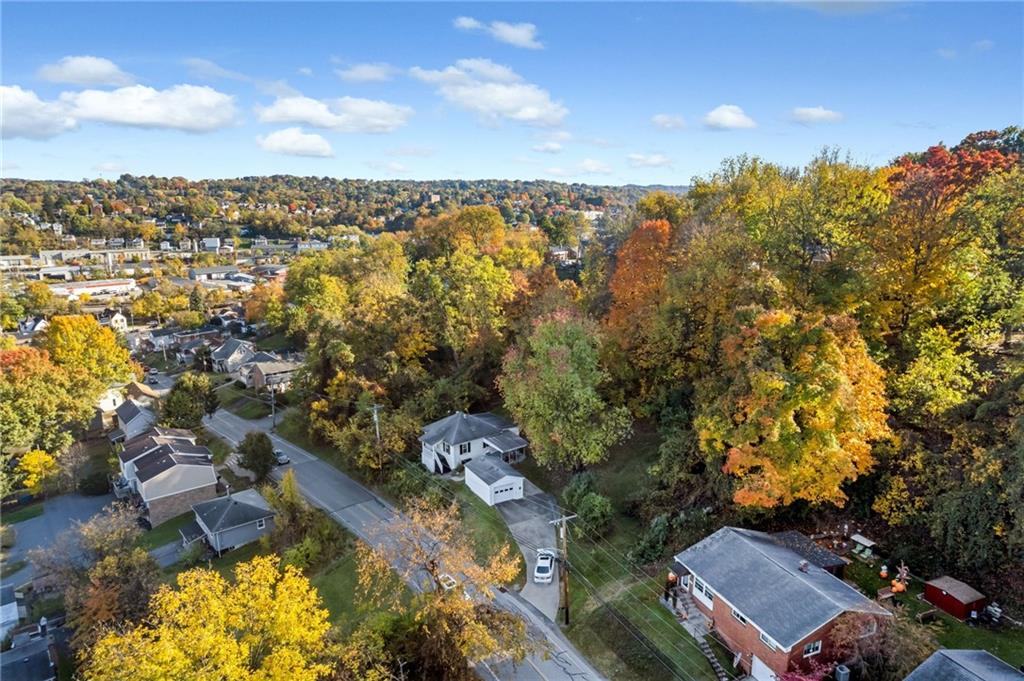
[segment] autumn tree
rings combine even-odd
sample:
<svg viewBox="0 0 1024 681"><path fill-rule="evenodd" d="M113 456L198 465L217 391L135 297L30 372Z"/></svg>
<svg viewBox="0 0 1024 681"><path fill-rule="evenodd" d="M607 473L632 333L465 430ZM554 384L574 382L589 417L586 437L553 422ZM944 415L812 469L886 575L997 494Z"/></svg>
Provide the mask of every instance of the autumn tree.
<svg viewBox="0 0 1024 681"><path fill-rule="evenodd" d="M53 362L59 366L83 371L106 386L114 383L131 381L137 374L137 366L131 359L128 349L121 346L115 333L110 328L102 326L92 315L54 316L44 334L41 347L49 352Z"/></svg>
<svg viewBox="0 0 1024 681"><path fill-rule="evenodd" d="M904 371L893 379L893 406L911 421L923 425L943 416L948 411L965 403L973 393L973 388L980 375L975 363L969 355L960 351L955 342L941 325L922 331L914 344L917 354Z"/></svg>
<svg viewBox="0 0 1024 681"><path fill-rule="evenodd" d="M613 337L628 349L636 345L644 327L650 324L650 319L663 294L669 259L668 250L671 232L670 224L664 220L644 222L631 234L618 253L614 272L608 285L612 296L612 306L607 321L608 328Z"/></svg>
<svg viewBox="0 0 1024 681"><path fill-rule="evenodd" d="M283 286L280 282L275 281L257 286L251 291L245 302L245 312L246 320L250 323L265 322L271 329L277 329L283 327L285 320L285 298Z"/></svg>
<svg viewBox="0 0 1024 681"><path fill-rule="evenodd" d="M437 507L420 500L413 500L403 514L397 515L370 538L370 544L361 544L358 551L358 583L361 596L369 605L400 613L409 611L423 638L423 657L430 662L434 671L428 678L467 679L467 664L499 656L520 662L532 646L528 639L525 622L517 616L498 607L494 602L496 589L512 582L520 572L520 563L505 543L481 565L475 560L475 549L464 530L457 507ZM405 583L418 582L423 588L407 600Z"/></svg>
<svg viewBox="0 0 1024 681"><path fill-rule="evenodd" d="M31 450L22 455L18 462L17 471L21 476L21 484L36 495L43 490L44 483L56 474L58 466L55 458L43 450Z"/></svg>
<svg viewBox="0 0 1024 681"><path fill-rule="evenodd" d="M883 371L870 357L853 321L848 318L750 307L737 311L733 332L723 340L721 366L698 387L698 413L694 421L701 448L711 465L720 465L723 471L734 478L733 500L740 505L769 508L802 500L815 504L828 503L842 506L847 497L841 488L873 467L872 443L890 435L886 422Z"/></svg>
<svg viewBox="0 0 1024 681"><path fill-rule="evenodd" d="M610 377L601 364L599 354L600 331L595 324L569 309L564 308L536 319L531 333L506 355L498 385L507 407L530 440L532 453L545 466L575 468L600 462L606 456L608 447L621 440L630 430L630 420L627 408L609 405L600 392Z"/></svg>
<svg viewBox="0 0 1024 681"><path fill-rule="evenodd" d="M332 668L329 662L328 614L308 580L295 567L280 568L276 557L258 557L236 566L232 583L213 570L193 569L178 575L176 588L162 586L153 597L146 622L106 632L82 658L81 675L87 681L159 681L172 678L216 678L245 680L284 679L311 681L327 678Z"/></svg>

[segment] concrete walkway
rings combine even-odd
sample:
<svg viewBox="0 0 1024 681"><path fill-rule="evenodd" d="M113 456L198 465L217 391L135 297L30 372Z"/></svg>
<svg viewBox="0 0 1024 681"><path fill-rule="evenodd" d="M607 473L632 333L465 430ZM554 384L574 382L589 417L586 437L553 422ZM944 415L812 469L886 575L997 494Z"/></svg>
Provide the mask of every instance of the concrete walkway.
<svg viewBox="0 0 1024 681"><path fill-rule="evenodd" d="M550 584L537 584L532 580L538 549L557 549L556 528L549 522L559 517L557 503L551 495L541 490L529 480L524 480L524 499L503 502L495 506L509 528L525 559L527 567L527 583L520 592L523 598L553 622L557 615L560 600L559 575L557 569Z"/></svg>

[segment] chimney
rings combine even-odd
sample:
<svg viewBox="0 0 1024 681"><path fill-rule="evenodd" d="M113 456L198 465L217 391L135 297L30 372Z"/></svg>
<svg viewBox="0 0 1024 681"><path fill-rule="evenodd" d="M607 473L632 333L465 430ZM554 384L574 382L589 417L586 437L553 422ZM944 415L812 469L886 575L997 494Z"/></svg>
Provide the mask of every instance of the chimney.
<svg viewBox="0 0 1024 681"><path fill-rule="evenodd" d="M806 560L801 560L799 566L800 571L807 573L809 572L809 562Z"/></svg>

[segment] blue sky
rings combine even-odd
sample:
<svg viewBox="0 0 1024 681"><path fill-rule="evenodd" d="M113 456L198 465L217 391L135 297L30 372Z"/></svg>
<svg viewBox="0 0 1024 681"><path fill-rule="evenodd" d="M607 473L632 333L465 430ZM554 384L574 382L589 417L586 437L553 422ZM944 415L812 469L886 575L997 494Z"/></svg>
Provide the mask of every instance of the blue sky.
<svg viewBox="0 0 1024 681"><path fill-rule="evenodd" d="M203 178L282 173L374 178L547 178L602 183L683 183L714 170L725 157L746 153L789 165L802 165L822 146L837 146L862 163L880 164L905 151L1024 121L1024 6L1020 3L887 3L881 4L705 3L357 4L323 3L40 4L4 2L2 32L3 176L66 179L114 177L123 172Z"/></svg>

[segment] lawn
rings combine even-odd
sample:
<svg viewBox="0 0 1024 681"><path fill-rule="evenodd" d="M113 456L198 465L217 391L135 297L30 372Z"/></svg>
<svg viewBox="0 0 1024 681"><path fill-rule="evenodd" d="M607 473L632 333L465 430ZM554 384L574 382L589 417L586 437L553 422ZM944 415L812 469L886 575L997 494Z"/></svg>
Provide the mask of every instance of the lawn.
<svg viewBox="0 0 1024 681"><path fill-rule="evenodd" d="M163 352L153 352L148 354L142 359L142 363L146 366L155 368L162 372L167 373L171 372L180 368L180 366L176 360L173 352L169 352L165 361Z"/></svg>
<svg viewBox="0 0 1024 681"><path fill-rule="evenodd" d="M211 450L214 464L222 464L230 455L232 451L232 447L222 439L212 433L207 429L203 429L199 442L206 446Z"/></svg>
<svg viewBox="0 0 1024 681"><path fill-rule="evenodd" d="M218 390L222 406L229 411L240 417L251 420L263 418L271 414L271 405L257 397L253 391L240 389L233 385L227 385Z"/></svg>
<svg viewBox="0 0 1024 681"><path fill-rule="evenodd" d="M331 622L341 628L343 632L350 632L362 616L355 602L358 575L355 566L356 553L353 548L348 548L349 553L343 556L330 566L313 577L310 582L317 588L324 605L330 613Z"/></svg>
<svg viewBox="0 0 1024 681"><path fill-rule="evenodd" d="M514 582L517 589L525 583L525 561L505 522L495 508L489 506L469 489L464 482L452 481L443 482L457 500L462 510L462 523L468 529L474 543L477 563L484 564L504 545L508 544L519 565L519 572Z"/></svg>
<svg viewBox="0 0 1024 681"><path fill-rule="evenodd" d="M194 516L193 511L187 511L144 533L137 542L137 546L151 550L175 541L181 541L179 530L193 520Z"/></svg>
<svg viewBox="0 0 1024 681"><path fill-rule="evenodd" d="M43 514L44 510L44 504L40 501L27 506L21 507L9 512L5 511L0 519L5 524L14 524L37 517Z"/></svg>
<svg viewBox="0 0 1024 681"><path fill-rule="evenodd" d="M278 332L256 341L256 346L259 350L272 351L278 351L290 347L292 344L284 332Z"/></svg>
<svg viewBox="0 0 1024 681"><path fill-rule="evenodd" d="M997 630L979 626L970 626L939 610L935 624L936 638L941 646L952 649L981 649L986 650L1016 667L1024 664L1024 629L1016 628L1008 624ZM883 580L878 575L877 568L856 560L846 567L846 579L853 582L863 591L871 595L876 594L878 589L888 586L890 580ZM905 595L899 599L912 617L934 607L920 597L924 588L922 581L912 580Z"/></svg>

